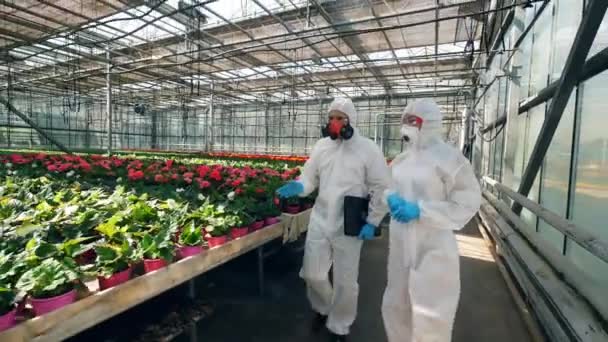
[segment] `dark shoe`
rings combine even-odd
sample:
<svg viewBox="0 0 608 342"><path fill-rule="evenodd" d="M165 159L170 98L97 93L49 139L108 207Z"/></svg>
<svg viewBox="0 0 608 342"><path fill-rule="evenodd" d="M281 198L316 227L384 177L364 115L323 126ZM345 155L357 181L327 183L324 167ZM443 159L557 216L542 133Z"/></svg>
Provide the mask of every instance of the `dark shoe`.
<svg viewBox="0 0 608 342"><path fill-rule="evenodd" d="M312 326L312 331L316 333L320 331L326 324L328 317L319 313L316 313L313 319Z"/></svg>
<svg viewBox="0 0 608 342"><path fill-rule="evenodd" d="M333 342L347 342L348 340L348 335L342 335L336 334L332 332L331 333L331 337L330 341Z"/></svg>

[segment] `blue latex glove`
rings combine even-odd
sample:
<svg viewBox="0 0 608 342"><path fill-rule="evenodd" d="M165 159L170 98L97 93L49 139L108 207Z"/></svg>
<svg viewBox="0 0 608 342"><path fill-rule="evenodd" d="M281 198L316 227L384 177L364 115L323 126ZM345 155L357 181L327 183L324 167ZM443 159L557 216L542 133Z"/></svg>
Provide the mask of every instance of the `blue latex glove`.
<svg viewBox="0 0 608 342"><path fill-rule="evenodd" d="M397 193L391 193L387 198L387 202L392 215L393 211L397 211L399 207L400 207L405 204L405 200L400 197Z"/></svg>
<svg viewBox="0 0 608 342"><path fill-rule="evenodd" d="M388 196L387 200L391 213L392 217L399 222L403 223L407 223L420 217L420 209L418 205L414 202L410 202L400 197L395 193Z"/></svg>
<svg viewBox="0 0 608 342"><path fill-rule="evenodd" d="M278 189L277 194L282 198L288 198L296 196L300 194L304 191L304 188L303 184L297 181L291 181Z"/></svg>
<svg viewBox="0 0 608 342"><path fill-rule="evenodd" d="M364 240L370 240L374 239L375 235L375 231L376 227L373 225L368 223L364 226L363 227L358 237L359 239Z"/></svg>

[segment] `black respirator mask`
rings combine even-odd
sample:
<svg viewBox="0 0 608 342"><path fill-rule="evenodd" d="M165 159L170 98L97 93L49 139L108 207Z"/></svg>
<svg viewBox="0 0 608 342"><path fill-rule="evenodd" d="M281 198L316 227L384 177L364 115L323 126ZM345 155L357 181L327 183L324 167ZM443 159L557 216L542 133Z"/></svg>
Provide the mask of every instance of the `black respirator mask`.
<svg viewBox="0 0 608 342"><path fill-rule="evenodd" d="M351 138L354 134L354 129L347 120L346 125L343 125L342 121L336 120L330 120L325 127L322 128L322 137L329 137L333 140L340 138L347 140Z"/></svg>

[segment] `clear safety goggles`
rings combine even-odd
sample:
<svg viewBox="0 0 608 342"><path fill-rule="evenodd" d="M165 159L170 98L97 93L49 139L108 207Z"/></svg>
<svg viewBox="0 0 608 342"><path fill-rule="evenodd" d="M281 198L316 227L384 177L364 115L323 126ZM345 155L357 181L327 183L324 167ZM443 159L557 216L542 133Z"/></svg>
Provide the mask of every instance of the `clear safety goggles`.
<svg viewBox="0 0 608 342"><path fill-rule="evenodd" d="M421 129L422 126L424 121L421 117L411 114L407 114L403 116L402 121L402 125L406 125L414 127Z"/></svg>

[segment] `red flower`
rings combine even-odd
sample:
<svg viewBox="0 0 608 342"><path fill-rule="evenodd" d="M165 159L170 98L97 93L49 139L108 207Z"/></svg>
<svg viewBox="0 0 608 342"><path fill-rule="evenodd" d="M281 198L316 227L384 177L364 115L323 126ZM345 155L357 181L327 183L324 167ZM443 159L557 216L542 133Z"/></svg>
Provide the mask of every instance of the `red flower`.
<svg viewBox="0 0 608 342"><path fill-rule="evenodd" d="M65 164L60 164L58 168L56 169L60 172L64 172L72 168L72 164L71 163L67 163Z"/></svg>
<svg viewBox="0 0 608 342"><path fill-rule="evenodd" d="M166 167L170 169L170 167L171 169L174 163L174 160L170 160L170 159L166 161Z"/></svg>
<svg viewBox="0 0 608 342"><path fill-rule="evenodd" d="M50 164L48 165L47 166L47 170L51 172L57 171L57 166L54 164Z"/></svg>
<svg viewBox="0 0 608 342"><path fill-rule="evenodd" d="M159 183L163 183L167 182L167 178L164 176L160 174L156 174L154 178L155 182Z"/></svg>
<svg viewBox="0 0 608 342"><path fill-rule="evenodd" d="M91 171L91 165L87 162L85 160L81 160L79 166L83 171L87 172Z"/></svg>
<svg viewBox="0 0 608 342"><path fill-rule="evenodd" d="M242 194L243 193L243 189L242 188L238 188L235 190L235 194L238 195Z"/></svg>
<svg viewBox="0 0 608 342"><path fill-rule="evenodd" d="M128 174L128 176L129 180L134 181L136 181L142 179L144 176L144 172L142 171L129 169Z"/></svg>
<svg viewBox="0 0 608 342"><path fill-rule="evenodd" d="M203 178L206 176L210 169L208 166L204 165L199 165L196 170L199 176L199 177Z"/></svg>
<svg viewBox="0 0 608 342"><path fill-rule="evenodd" d="M240 179L238 179L233 181L232 181L231 185L232 187L236 187L240 186L242 182L241 183Z"/></svg>
<svg viewBox="0 0 608 342"><path fill-rule="evenodd" d="M209 177L214 180L219 181L221 181L222 178L220 173L218 169L212 171Z"/></svg>
<svg viewBox="0 0 608 342"><path fill-rule="evenodd" d="M261 188L257 188L256 187L255 192L259 194L264 193L265 193L265 189Z"/></svg>
<svg viewBox="0 0 608 342"><path fill-rule="evenodd" d="M177 180L178 179L178 175L176 174L172 174L171 177L172 180Z"/></svg>

